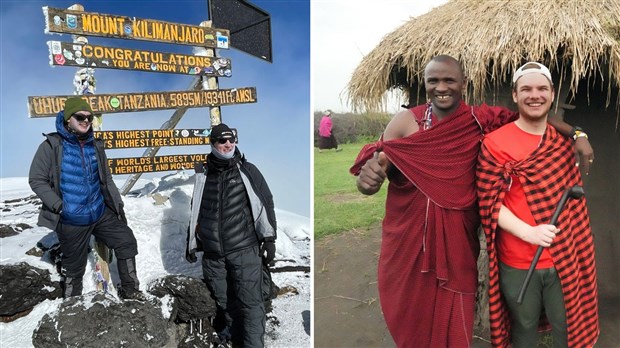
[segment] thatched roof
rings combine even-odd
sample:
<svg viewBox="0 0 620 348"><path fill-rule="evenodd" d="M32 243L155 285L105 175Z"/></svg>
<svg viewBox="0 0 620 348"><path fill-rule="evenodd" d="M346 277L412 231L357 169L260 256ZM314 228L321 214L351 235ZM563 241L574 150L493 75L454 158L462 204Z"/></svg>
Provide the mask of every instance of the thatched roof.
<svg viewBox="0 0 620 348"><path fill-rule="evenodd" d="M514 70L527 61L540 61L562 76L562 83L569 84L571 92L576 92L580 79L599 77L606 85L608 93L620 85L620 0L523 0L515 1L453 0L423 15L412 19L383 38L380 44L365 57L354 72L347 89L349 102L355 111L383 109L387 89L400 86L421 86L424 67L432 57L441 54L448 54L461 61L470 82L470 93L465 97L469 102L480 103L485 99L485 93L507 83ZM557 90L562 87L556 82Z"/></svg>

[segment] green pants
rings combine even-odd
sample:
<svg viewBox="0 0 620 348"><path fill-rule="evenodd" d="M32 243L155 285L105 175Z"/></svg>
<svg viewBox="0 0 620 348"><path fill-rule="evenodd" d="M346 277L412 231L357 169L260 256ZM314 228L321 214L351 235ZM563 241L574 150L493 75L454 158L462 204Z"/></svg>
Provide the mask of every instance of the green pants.
<svg viewBox="0 0 620 348"><path fill-rule="evenodd" d="M513 348L527 348L536 347L539 335L537 329L541 313L543 308L552 328L553 347L568 347L566 313L561 283L555 268L551 268L535 270L524 297L522 304L517 304L517 297L528 270L515 269L500 262L500 288L509 310L511 322L511 332Z"/></svg>

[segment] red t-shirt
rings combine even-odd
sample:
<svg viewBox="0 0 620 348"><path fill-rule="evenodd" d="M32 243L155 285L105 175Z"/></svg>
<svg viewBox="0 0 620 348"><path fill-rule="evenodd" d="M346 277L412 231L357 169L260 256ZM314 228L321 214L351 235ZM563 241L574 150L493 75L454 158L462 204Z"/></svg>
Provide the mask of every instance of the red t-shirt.
<svg viewBox="0 0 620 348"><path fill-rule="evenodd" d="M515 123L512 122L486 135L484 142L485 145L498 162L503 164L509 161L520 161L524 159L538 147L542 139L542 135L530 134L520 129ZM519 269L528 269L539 245L531 244L498 227L496 242L499 260L511 267ZM511 186L504 199L503 204L520 219L533 226L537 224L529 208L523 188L517 176L513 175ZM553 268L553 261L547 248L545 248L537 265L536 269Z"/></svg>

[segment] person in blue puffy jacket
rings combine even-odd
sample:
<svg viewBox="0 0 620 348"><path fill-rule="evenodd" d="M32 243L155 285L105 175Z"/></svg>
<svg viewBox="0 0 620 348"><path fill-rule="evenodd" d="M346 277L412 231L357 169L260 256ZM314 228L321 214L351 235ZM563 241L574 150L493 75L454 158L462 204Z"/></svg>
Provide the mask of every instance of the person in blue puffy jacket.
<svg viewBox="0 0 620 348"><path fill-rule="evenodd" d="M119 293L122 299L145 300L144 294L140 292L135 260L137 253L137 243L132 230L128 227L120 193L112 179L102 141L94 138L92 127L93 113L89 104L81 97L71 97L66 100L64 108L56 117L56 132L45 134L46 140L41 143L32 161L29 174L29 185L42 202L38 225L56 230L62 254L63 297L77 296L82 293L88 250L91 234L115 252L121 286Z"/></svg>

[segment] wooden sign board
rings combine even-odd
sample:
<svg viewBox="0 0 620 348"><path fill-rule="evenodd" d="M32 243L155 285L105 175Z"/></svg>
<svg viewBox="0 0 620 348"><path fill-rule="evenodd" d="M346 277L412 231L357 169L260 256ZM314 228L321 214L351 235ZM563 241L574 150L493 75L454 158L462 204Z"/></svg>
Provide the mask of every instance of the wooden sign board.
<svg viewBox="0 0 620 348"><path fill-rule="evenodd" d="M178 24L161 21L87 12L77 11L48 7L42 7L46 23L45 32L64 33L79 35L119 38L169 43L213 48L228 49L230 34L228 30L222 29L217 29L185 24ZM152 6L158 6L155 2Z"/></svg>
<svg viewBox="0 0 620 348"><path fill-rule="evenodd" d="M209 145L209 141L210 129L154 129L150 130L124 130L102 131L95 131L93 137L103 139L105 149L133 148L148 147L175 146L202 145Z"/></svg>
<svg viewBox="0 0 620 348"><path fill-rule="evenodd" d="M193 171L195 162L205 162L208 154L186 154L184 155L171 155L148 157L113 158L107 160L112 174L130 174L165 171L171 171L184 169Z"/></svg>
<svg viewBox="0 0 620 348"><path fill-rule="evenodd" d="M184 107L190 108L220 106L225 105L253 103L257 103L256 87L242 87L242 88L189 91L154 92L144 93L110 94L97 94L81 95L82 99L87 101L95 114L103 114L127 112L139 112L143 111L173 109ZM28 96L28 111L30 117L51 117L63 110L66 99L75 95L63 95L59 96Z"/></svg>
<svg viewBox="0 0 620 348"><path fill-rule="evenodd" d="M193 75L203 75L217 77L232 77L231 62L230 58L214 58L210 57L159 52L112 47L54 41L48 41L50 56L50 64L54 66L66 66L130 70Z"/></svg>

